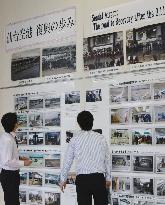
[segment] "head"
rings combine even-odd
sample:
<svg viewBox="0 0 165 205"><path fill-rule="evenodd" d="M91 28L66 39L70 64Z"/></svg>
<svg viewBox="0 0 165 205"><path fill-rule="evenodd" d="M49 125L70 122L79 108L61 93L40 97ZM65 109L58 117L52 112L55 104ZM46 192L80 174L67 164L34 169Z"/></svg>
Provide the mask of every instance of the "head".
<svg viewBox="0 0 165 205"><path fill-rule="evenodd" d="M5 114L4 114L1 120L1 123L5 131L5 132L9 133L15 131L17 128L17 117L16 113L7 113Z"/></svg>
<svg viewBox="0 0 165 205"><path fill-rule="evenodd" d="M79 113L77 117L77 121L79 125L82 130L87 131L91 130L93 126L93 123L94 119L92 114L88 111L83 111Z"/></svg>

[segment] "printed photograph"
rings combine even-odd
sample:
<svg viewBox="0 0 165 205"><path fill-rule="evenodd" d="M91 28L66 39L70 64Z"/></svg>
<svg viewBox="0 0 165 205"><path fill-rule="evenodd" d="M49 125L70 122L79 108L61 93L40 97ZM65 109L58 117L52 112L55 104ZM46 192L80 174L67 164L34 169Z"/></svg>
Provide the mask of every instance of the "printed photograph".
<svg viewBox="0 0 165 205"><path fill-rule="evenodd" d="M154 93L154 99L157 100L161 99L165 99L165 83L156 83L156 85L155 83L153 87Z"/></svg>
<svg viewBox="0 0 165 205"><path fill-rule="evenodd" d="M134 194L143 195L152 195L154 194L153 183L153 179L151 178L133 178L133 192Z"/></svg>
<svg viewBox="0 0 165 205"><path fill-rule="evenodd" d="M29 109L35 109L33 110L38 109L43 109L43 97L41 97L37 96L39 97L34 97L29 99Z"/></svg>
<svg viewBox="0 0 165 205"><path fill-rule="evenodd" d="M29 193L29 205L42 205L42 191L34 190L30 190Z"/></svg>
<svg viewBox="0 0 165 205"><path fill-rule="evenodd" d="M112 198L112 205L119 205L119 198L113 197Z"/></svg>
<svg viewBox="0 0 165 205"><path fill-rule="evenodd" d="M131 163L130 159L130 155L116 155L112 154L112 171L130 171L131 166L130 161Z"/></svg>
<svg viewBox="0 0 165 205"><path fill-rule="evenodd" d="M52 111L54 112L46 112L45 115L45 126L60 126L61 122L61 116L60 112L56 111Z"/></svg>
<svg viewBox="0 0 165 205"><path fill-rule="evenodd" d="M29 159L32 160L32 165L31 163L30 167L39 167L37 168L45 166L44 165L44 154L43 153L31 152L33 153L29 153Z"/></svg>
<svg viewBox="0 0 165 205"><path fill-rule="evenodd" d="M156 182L156 187L157 191L156 195L159 197L160 197L164 198L165 196L165 179L157 179Z"/></svg>
<svg viewBox="0 0 165 205"><path fill-rule="evenodd" d="M26 79L40 77L40 49L34 49L32 50L28 50L13 54L12 56L11 65L11 80L14 81Z"/></svg>
<svg viewBox="0 0 165 205"><path fill-rule="evenodd" d="M156 201L156 205L164 205L164 200L162 199L163 200L158 200Z"/></svg>
<svg viewBox="0 0 165 205"><path fill-rule="evenodd" d="M60 205L60 193L46 192L45 193L45 205Z"/></svg>
<svg viewBox="0 0 165 205"><path fill-rule="evenodd" d="M66 143L69 143L71 139L73 136L73 131L69 130L67 131L66 132Z"/></svg>
<svg viewBox="0 0 165 205"><path fill-rule="evenodd" d="M129 123L129 108L120 108L116 109L111 109L111 124L125 124Z"/></svg>
<svg viewBox="0 0 165 205"><path fill-rule="evenodd" d="M157 155L156 158L156 173L163 173L164 175L165 171L165 156L159 155Z"/></svg>
<svg viewBox="0 0 165 205"><path fill-rule="evenodd" d="M113 103L127 102L128 100L128 87L113 87L115 88L110 88L110 102Z"/></svg>
<svg viewBox="0 0 165 205"><path fill-rule="evenodd" d="M67 184L75 185L76 177L76 173L75 172L71 172L68 174L67 181L66 180Z"/></svg>
<svg viewBox="0 0 165 205"><path fill-rule="evenodd" d="M44 136L45 135L41 132L29 132L29 145L43 145L44 141L43 142Z"/></svg>
<svg viewBox="0 0 165 205"><path fill-rule="evenodd" d="M122 205L130 205L131 203L131 199L130 199L126 197L120 197L119 200L119 204Z"/></svg>
<svg viewBox="0 0 165 205"><path fill-rule="evenodd" d="M101 89L94 89L96 90L92 90L86 91L86 102L95 102L102 101L102 93Z"/></svg>
<svg viewBox="0 0 165 205"><path fill-rule="evenodd" d="M148 128L148 129L143 128L139 129L141 128L135 128L133 129L132 130L132 145L145 145L152 144L152 130Z"/></svg>
<svg viewBox="0 0 165 205"><path fill-rule="evenodd" d="M20 204L26 204L27 200L26 194L26 190L20 190L19 193L19 198Z"/></svg>
<svg viewBox="0 0 165 205"><path fill-rule="evenodd" d="M20 176L20 185L27 185L28 173L23 171L21 171L19 172Z"/></svg>
<svg viewBox="0 0 165 205"><path fill-rule="evenodd" d="M28 115L29 119L29 126L32 127L39 127L43 126L43 113L31 113Z"/></svg>
<svg viewBox="0 0 165 205"><path fill-rule="evenodd" d="M19 128L22 127L27 127L27 114L17 114L17 119L19 127Z"/></svg>
<svg viewBox="0 0 165 205"><path fill-rule="evenodd" d="M113 144L116 145L124 145L129 144L129 130L127 129L112 129L111 132L111 139L110 139L112 146Z"/></svg>
<svg viewBox="0 0 165 205"><path fill-rule="evenodd" d="M43 174L38 172L29 172L29 186L42 186L43 180Z"/></svg>
<svg viewBox="0 0 165 205"><path fill-rule="evenodd" d="M68 93L65 93L65 104L69 104L80 103L80 91L72 91Z"/></svg>
<svg viewBox="0 0 165 205"><path fill-rule="evenodd" d="M27 132L16 132L16 138L18 145L27 145Z"/></svg>
<svg viewBox="0 0 165 205"><path fill-rule="evenodd" d="M131 86L131 100L134 101L139 101L150 100L151 98L151 92L150 85L134 85L136 86Z"/></svg>
<svg viewBox="0 0 165 205"><path fill-rule="evenodd" d="M45 108L59 108L60 106L61 101L60 97L54 96L55 97L51 96L46 96L45 101Z"/></svg>
<svg viewBox="0 0 165 205"><path fill-rule="evenodd" d="M76 70L76 45L74 44L70 44L70 45L58 47L48 48L43 49L42 52L42 76L46 76L62 74L75 72Z"/></svg>
<svg viewBox="0 0 165 205"><path fill-rule="evenodd" d="M55 154L51 153L49 154L45 154L45 167L53 168L58 169L60 169L60 154Z"/></svg>
<svg viewBox="0 0 165 205"><path fill-rule="evenodd" d="M163 127L159 128L155 128L155 136L156 144L160 145L165 144L165 128L161 128Z"/></svg>
<svg viewBox="0 0 165 205"><path fill-rule="evenodd" d="M156 106L154 107L155 115L155 122L165 122L165 105L161 106Z"/></svg>
<svg viewBox="0 0 165 205"><path fill-rule="evenodd" d="M155 171L152 169L154 168L153 165L153 156L139 156L133 155L132 157L133 167L133 171L142 172L151 172Z"/></svg>
<svg viewBox="0 0 165 205"><path fill-rule="evenodd" d="M112 192L119 193L129 194L130 192L131 186L130 179L129 177L117 176L112 176Z"/></svg>
<svg viewBox="0 0 165 205"><path fill-rule="evenodd" d="M152 121L152 112L151 107L147 106L142 106L144 107L133 107L132 110L132 123L151 123Z"/></svg>
<svg viewBox="0 0 165 205"><path fill-rule="evenodd" d="M14 104L15 106L15 111L20 111L27 110L27 97L16 97L15 100Z"/></svg>
<svg viewBox="0 0 165 205"><path fill-rule="evenodd" d="M46 132L45 135L45 145L60 145L61 135L59 131L55 132L51 132L53 131L49 132Z"/></svg>
<svg viewBox="0 0 165 205"><path fill-rule="evenodd" d="M54 187L59 187L60 183L60 173L57 174L53 173L45 173L45 186Z"/></svg>
<svg viewBox="0 0 165 205"><path fill-rule="evenodd" d="M153 61L164 60L165 58L165 39L164 35L165 31L165 23L161 23L157 24L149 25L142 27L138 28L134 28L126 32L126 43L127 63L129 64L133 64L147 62Z"/></svg>
<svg viewBox="0 0 165 205"><path fill-rule="evenodd" d="M123 43L123 32L113 32L115 33L110 33L101 35L84 38L83 47L84 70L87 71L104 68L107 68L116 66L120 66L124 65Z"/></svg>
<svg viewBox="0 0 165 205"><path fill-rule="evenodd" d="M155 205L154 201L142 200L134 200L134 201L133 205Z"/></svg>

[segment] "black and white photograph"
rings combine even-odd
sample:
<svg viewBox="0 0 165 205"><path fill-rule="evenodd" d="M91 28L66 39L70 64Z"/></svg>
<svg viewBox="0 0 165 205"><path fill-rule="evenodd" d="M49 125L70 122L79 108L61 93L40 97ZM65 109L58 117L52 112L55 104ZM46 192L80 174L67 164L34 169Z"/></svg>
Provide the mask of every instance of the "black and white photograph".
<svg viewBox="0 0 165 205"><path fill-rule="evenodd" d="M60 205L60 193L49 192L45 192L45 205Z"/></svg>
<svg viewBox="0 0 165 205"><path fill-rule="evenodd" d="M57 173L45 173L45 186L52 187L59 187L60 183L60 173L56 174Z"/></svg>
<svg viewBox="0 0 165 205"><path fill-rule="evenodd" d="M154 201L144 200L134 200L133 205L155 205Z"/></svg>
<svg viewBox="0 0 165 205"><path fill-rule="evenodd" d="M62 74L75 72L76 70L76 46L75 44L72 44L68 45L59 47L47 48L46 48L42 50L42 76L46 76Z"/></svg>
<svg viewBox="0 0 165 205"><path fill-rule="evenodd" d="M128 100L128 87L113 87L115 88L110 88L110 103L114 103L127 102Z"/></svg>
<svg viewBox="0 0 165 205"><path fill-rule="evenodd" d="M111 109L111 124L128 124L129 122L129 108L118 108L114 109Z"/></svg>
<svg viewBox="0 0 165 205"><path fill-rule="evenodd" d="M30 190L29 193L29 205L42 205L43 200L42 199L42 191L36 190Z"/></svg>
<svg viewBox="0 0 165 205"><path fill-rule="evenodd" d="M17 119L19 127L19 128L22 127L27 127L27 114L23 113L25 114L17 114Z"/></svg>
<svg viewBox="0 0 165 205"><path fill-rule="evenodd" d="M163 179L156 179L156 191L157 189L156 194L159 198L160 197L165 198L165 179L161 178Z"/></svg>
<svg viewBox="0 0 165 205"><path fill-rule="evenodd" d="M158 127L160 128L155 128L155 138L156 142L154 142L158 145L162 145L165 144L165 128L161 127L162 128Z"/></svg>
<svg viewBox="0 0 165 205"><path fill-rule="evenodd" d="M61 124L61 115L59 111L54 111L50 112L46 112L45 115L45 126L60 126Z"/></svg>
<svg viewBox="0 0 165 205"><path fill-rule="evenodd" d="M29 159L32 160L32 165L31 163L30 167L43 167L44 165L44 154L41 152L42 153L38 152L32 152L30 153L29 154Z"/></svg>
<svg viewBox="0 0 165 205"><path fill-rule="evenodd" d="M119 205L119 198L113 197L112 198L112 205Z"/></svg>
<svg viewBox="0 0 165 205"><path fill-rule="evenodd" d="M132 123L151 123L152 121L152 111L150 106L144 106L142 107L134 107L131 109L132 117Z"/></svg>
<svg viewBox="0 0 165 205"><path fill-rule="evenodd" d="M133 165L132 168L134 172L153 172L154 170L153 163L154 165L153 160L153 156L137 155L133 155L132 157L132 161Z"/></svg>
<svg viewBox="0 0 165 205"><path fill-rule="evenodd" d="M27 97L16 97L15 100L14 104L15 103L14 107L15 105L15 111L23 111L28 109L27 104Z"/></svg>
<svg viewBox="0 0 165 205"><path fill-rule="evenodd" d="M134 28L126 32L126 45L127 63L130 64L143 63L145 62L163 60L165 59L165 39L164 35L165 31L165 23L160 23L158 24L149 25L142 27L138 28Z"/></svg>
<svg viewBox="0 0 165 205"><path fill-rule="evenodd" d="M50 153L49 154L45 154L44 158L45 156L45 167L53 168L58 169L60 169L60 154Z"/></svg>
<svg viewBox="0 0 165 205"><path fill-rule="evenodd" d="M111 33L95 36L84 38L83 47L84 70L87 71L95 70L96 69L107 68L116 66L120 66L124 65L123 43L123 32L119 31L121 32L117 32Z"/></svg>
<svg viewBox="0 0 165 205"><path fill-rule="evenodd" d="M150 85L148 84L146 85L139 85L131 86L131 100L134 101L141 101L150 100L151 98L151 92Z"/></svg>
<svg viewBox="0 0 165 205"><path fill-rule="evenodd" d="M165 122L165 105L161 106L156 106L154 107L155 117L155 122L161 122L159 123L164 122Z"/></svg>
<svg viewBox="0 0 165 205"><path fill-rule="evenodd" d="M19 172L20 176L20 185L27 185L28 175L28 173L23 171L21 171Z"/></svg>
<svg viewBox="0 0 165 205"><path fill-rule="evenodd" d="M112 171L130 171L131 167L131 164L130 155L116 155L112 154Z"/></svg>
<svg viewBox="0 0 165 205"><path fill-rule="evenodd" d="M69 172L66 183L68 184L75 185L76 177L76 173L74 172Z"/></svg>
<svg viewBox="0 0 165 205"><path fill-rule="evenodd" d="M90 90L86 91L86 102L97 102L102 101L102 90L100 89L96 89L94 90Z"/></svg>
<svg viewBox="0 0 165 205"><path fill-rule="evenodd" d="M155 100L159 100L163 99L164 101L165 97L165 83L157 83L153 85L154 94L154 98Z"/></svg>
<svg viewBox="0 0 165 205"><path fill-rule="evenodd" d="M27 145L27 132L16 132L16 139L19 146L22 145Z"/></svg>
<svg viewBox="0 0 165 205"><path fill-rule="evenodd" d="M19 193L19 198L20 204L26 204L27 200L26 190L20 190Z"/></svg>
<svg viewBox="0 0 165 205"><path fill-rule="evenodd" d="M131 182L129 177L119 176L112 176L112 192L116 193L120 193L129 194L131 189Z"/></svg>
<svg viewBox="0 0 165 205"><path fill-rule="evenodd" d="M152 195L154 194L154 190L153 179L151 178L140 178L136 177L138 178L133 178L133 192L134 194L143 195Z"/></svg>
<svg viewBox="0 0 165 205"><path fill-rule="evenodd" d="M12 55L11 68L11 80L14 81L26 79L40 77L40 49L32 49L34 50L21 51L23 52L16 53Z"/></svg>
<svg viewBox="0 0 165 205"><path fill-rule="evenodd" d="M43 125L43 113L29 113L28 118L29 116L29 126L32 127L42 127Z"/></svg>
<svg viewBox="0 0 165 205"><path fill-rule="evenodd" d="M71 139L73 136L73 131L69 130L67 131L66 132L66 143L69 143Z"/></svg>
<svg viewBox="0 0 165 205"><path fill-rule="evenodd" d="M49 109L54 108L60 108L61 99L60 96L46 96L45 99L45 108L51 108Z"/></svg>
<svg viewBox="0 0 165 205"><path fill-rule="evenodd" d="M165 171L165 154L164 156L162 155L157 155L156 158L156 173L163 173L164 175Z"/></svg>
<svg viewBox="0 0 165 205"><path fill-rule="evenodd" d="M152 130L149 128L135 128L131 130L132 134L132 145L150 145L148 144L152 145Z"/></svg>
<svg viewBox="0 0 165 205"><path fill-rule="evenodd" d="M60 140L61 142L61 135L60 131L53 131L49 132L46 132L45 135L45 145L60 145L61 144Z"/></svg>
<svg viewBox="0 0 165 205"><path fill-rule="evenodd" d="M111 137L110 141L112 145L128 145L130 140L129 134L129 130L127 129L112 129L111 132Z"/></svg>
<svg viewBox="0 0 165 205"><path fill-rule="evenodd" d="M44 136L43 132L29 132L29 136L28 141L29 139L29 145L43 145L44 143Z"/></svg>
<svg viewBox="0 0 165 205"><path fill-rule="evenodd" d="M29 172L29 186L42 186L43 182L43 174L40 172Z"/></svg>
<svg viewBox="0 0 165 205"><path fill-rule="evenodd" d="M156 205L164 205L164 199L160 199L162 200L157 200L156 203Z"/></svg>
<svg viewBox="0 0 165 205"><path fill-rule="evenodd" d="M38 109L43 109L43 97L41 97L37 96L37 97L30 98L29 101L29 109L35 109L33 110Z"/></svg>
<svg viewBox="0 0 165 205"><path fill-rule="evenodd" d="M72 92L65 93L65 104L69 104L80 103L80 91L70 91Z"/></svg>

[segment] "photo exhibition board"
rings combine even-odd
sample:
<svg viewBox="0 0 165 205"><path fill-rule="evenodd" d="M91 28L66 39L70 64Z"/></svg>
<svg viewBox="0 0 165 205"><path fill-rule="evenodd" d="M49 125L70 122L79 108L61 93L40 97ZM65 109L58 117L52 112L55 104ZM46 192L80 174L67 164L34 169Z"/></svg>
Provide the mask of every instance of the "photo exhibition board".
<svg viewBox="0 0 165 205"><path fill-rule="evenodd" d="M83 55L84 67L83 65L84 77L80 76L77 69L76 52L75 12L75 7L24 21L26 39L22 36L19 22L12 25L8 25L6 29L6 49L11 55L11 80L8 88L1 88L0 93L2 97L2 113L8 110L17 112L20 125L17 134L20 156L28 156L32 161L32 165L28 168L21 169L20 173L21 177L20 196L21 204L28 205L52 205L76 205L75 174L74 164L67 180L67 188L64 194L60 192L59 185L60 170L67 145L74 134L79 128L76 122L76 116L82 110L90 110L94 116L94 123L93 130L102 134L106 137L109 146L111 157L112 185L109 191L109 205L165 205L165 152L164 148L165 140L165 33L165 24L164 20L165 10L164 0L151 1L147 0L141 4L140 0L110 8L91 12L91 16L88 16L89 30L84 25ZM42 33L38 26L43 21L58 26L58 19L61 26L57 28L53 27L51 38L49 34L50 30ZM56 39L59 29L64 29L64 39ZM38 37L29 39L32 31L38 28ZM65 30L62 19L66 18L70 26ZM58 17L56 22L52 22L52 18ZM17 47L19 41L21 46ZM13 35L15 31L17 35Z"/></svg>

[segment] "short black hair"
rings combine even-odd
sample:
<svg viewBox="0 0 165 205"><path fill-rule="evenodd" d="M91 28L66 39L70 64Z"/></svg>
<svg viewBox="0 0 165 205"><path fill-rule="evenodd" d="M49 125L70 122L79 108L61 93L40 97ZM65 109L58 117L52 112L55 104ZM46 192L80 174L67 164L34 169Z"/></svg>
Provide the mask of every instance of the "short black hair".
<svg viewBox="0 0 165 205"><path fill-rule="evenodd" d="M83 111L79 113L77 117L77 121L79 125L82 130L87 131L91 130L93 126L93 123L94 119L92 114L88 111Z"/></svg>
<svg viewBox="0 0 165 205"><path fill-rule="evenodd" d="M9 133L13 131L17 122L17 117L16 113L12 113L11 112L4 114L1 120L1 123L5 131L5 132Z"/></svg>

